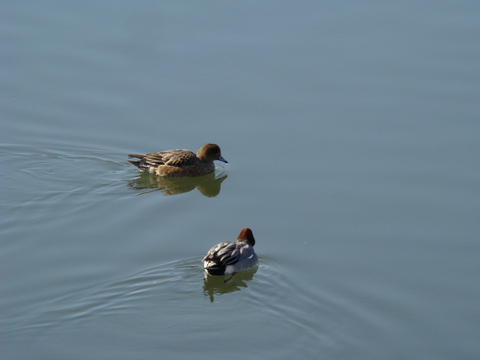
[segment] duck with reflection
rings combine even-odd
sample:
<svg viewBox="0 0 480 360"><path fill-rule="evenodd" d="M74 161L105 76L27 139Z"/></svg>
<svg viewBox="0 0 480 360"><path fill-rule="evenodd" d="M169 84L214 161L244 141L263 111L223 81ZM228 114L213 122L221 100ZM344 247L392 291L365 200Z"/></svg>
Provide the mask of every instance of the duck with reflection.
<svg viewBox="0 0 480 360"><path fill-rule="evenodd" d="M232 274L254 268L258 263L258 259L254 250L255 240L252 230L249 228L243 228L236 241L232 242L224 241L212 247L203 259L203 266L206 273L210 275L219 275Z"/></svg>
<svg viewBox="0 0 480 360"><path fill-rule="evenodd" d="M143 155L133 154L129 154L129 157L140 159L138 160L128 160L128 162L138 167L140 171L155 174L159 176L172 177L194 177L207 175L215 170L215 166L214 161L216 160L228 163L221 155L221 151L219 146L215 144L206 144L199 149L196 154L189 150L183 149L168 150L155 153L151 153Z"/></svg>

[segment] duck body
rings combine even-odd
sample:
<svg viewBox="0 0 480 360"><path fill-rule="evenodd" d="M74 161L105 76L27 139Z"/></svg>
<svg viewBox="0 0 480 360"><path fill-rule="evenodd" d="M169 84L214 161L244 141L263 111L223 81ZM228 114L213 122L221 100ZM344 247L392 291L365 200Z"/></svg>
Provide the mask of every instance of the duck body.
<svg viewBox="0 0 480 360"><path fill-rule="evenodd" d="M129 157L140 159L127 161L139 168L141 172L147 172L161 176L174 177L193 177L207 175L215 170L215 166L214 161L217 160L228 163L221 155L221 151L219 146L215 144L206 144L200 148L196 154L189 150L183 149L168 150L155 153L151 153L143 155L133 154L129 154Z"/></svg>
<svg viewBox="0 0 480 360"><path fill-rule="evenodd" d="M219 243L211 248L203 259L203 265L206 272L211 275L217 275L232 274L254 268L258 263L258 258L254 250L255 240L252 231L248 228L244 228L240 233L236 241L231 243L227 241Z"/></svg>

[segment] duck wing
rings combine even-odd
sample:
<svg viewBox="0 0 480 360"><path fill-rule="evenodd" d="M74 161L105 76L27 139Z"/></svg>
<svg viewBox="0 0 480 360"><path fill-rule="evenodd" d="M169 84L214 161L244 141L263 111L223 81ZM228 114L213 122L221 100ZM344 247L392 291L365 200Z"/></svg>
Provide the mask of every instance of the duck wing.
<svg viewBox="0 0 480 360"><path fill-rule="evenodd" d="M160 165L167 165L180 167L192 165L196 162L196 154L191 151L182 149L178 149L176 150L170 150L154 153L147 154L143 156L142 160L149 165L156 167Z"/></svg>
<svg viewBox="0 0 480 360"><path fill-rule="evenodd" d="M165 162L165 165L176 166L187 166L194 165L197 160L196 154L189 150L182 149L178 150L174 150L166 151L161 153Z"/></svg>
<svg viewBox="0 0 480 360"><path fill-rule="evenodd" d="M248 244L235 242L221 242L210 249L206 256L204 257L203 261L205 261L225 266L229 265L233 265L239 262L243 258L250 247Z"/></svg>

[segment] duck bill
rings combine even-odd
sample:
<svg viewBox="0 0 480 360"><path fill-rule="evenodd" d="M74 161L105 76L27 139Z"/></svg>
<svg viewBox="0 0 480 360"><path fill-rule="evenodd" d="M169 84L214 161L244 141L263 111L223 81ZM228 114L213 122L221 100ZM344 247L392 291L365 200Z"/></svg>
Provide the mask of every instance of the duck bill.
<svg viewBox="0 0 480 360"><path fill-rule="evenodd" d="M224 163L228 163L229 162L222 157L221 157L217 160L224 162Z"/></svg>

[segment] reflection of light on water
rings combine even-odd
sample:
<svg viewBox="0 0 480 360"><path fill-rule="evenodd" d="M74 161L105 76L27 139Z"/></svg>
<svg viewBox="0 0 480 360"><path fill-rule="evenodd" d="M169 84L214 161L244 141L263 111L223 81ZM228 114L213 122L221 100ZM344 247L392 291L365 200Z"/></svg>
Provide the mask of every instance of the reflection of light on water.
<svg viewBox="0 0 480 360"><path fill-rule="evenodd" d="M241 290L241 288L248 288L248 281L252 280L254 275L258 271L258 266L250 270L240 272L233 275L213 276L206 276L204 280L203 290L205 295L209 297L211 302L213 302L215 293L220 295L233 292Z"/></svg>
<svg viewBox="0 0 480 360"><path fill-rule="evenodd" d="M189 192L197 188L202 195L209 197L215 197L220 193L221 187L221 183L228 177L225 173L223 168L218 168L221 170L217 173L213 172L204 176L199 177L187 178L162 177L148 173L141 173L134 179L129 181L129 186L136 190L141 190L140 194L144 194L155 191L161 191L164 196L175 195Z"/></svg>

